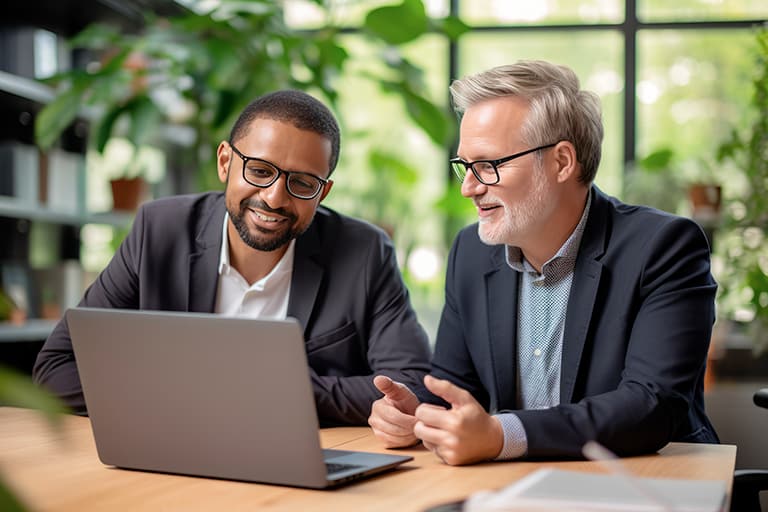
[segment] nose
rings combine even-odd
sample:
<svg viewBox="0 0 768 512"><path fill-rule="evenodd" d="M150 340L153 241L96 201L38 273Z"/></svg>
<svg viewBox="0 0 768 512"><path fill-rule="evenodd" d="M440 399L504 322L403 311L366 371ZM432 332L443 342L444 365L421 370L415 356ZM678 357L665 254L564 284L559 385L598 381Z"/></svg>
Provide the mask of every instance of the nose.
<svg viewBox="0 0 768 512"><path fill-rule="evenodd" d="M487 189L487 186L479 181L471 170L468 170L461 185L461 192L462 196L469 198L484 194Z"/></svg>
<svg viewBox="0 0 768 512"><path fill-rule="evenodd" d="M281 174L276 181L266 188L259 189L259 197L268 204L271 208L276 209L286 206L293 200L287 190L287 175Z"/></svg>

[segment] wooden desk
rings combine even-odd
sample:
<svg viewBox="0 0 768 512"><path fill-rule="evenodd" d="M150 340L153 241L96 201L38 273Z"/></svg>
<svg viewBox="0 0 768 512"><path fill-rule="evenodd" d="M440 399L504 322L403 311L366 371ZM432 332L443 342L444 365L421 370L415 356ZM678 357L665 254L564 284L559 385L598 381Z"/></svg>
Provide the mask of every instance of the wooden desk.
<svg viewBox="0 0 768 512"><path fill-rule="evenodd" d="M52 430L36 411L0 406L0 474L32 510L47 511L146 510L150 511L237 510L348 511L420 511L430 506L465 497L478 490L503 487L545 464L528 462L488 463L463 467L453 467L442 464L422 447L401 451L415 458L397 470L334 490L312 490L116 469L102 465L97 457L88 418L65 416L62 429ZM728 483L729 493L735 464L736 446L671 443L658 454L623 459L628 468L639 476L721 480ZM323 447L384 452L367 427L323 429L321 435ZM602 470L596 463L571 461L546 464L566 469L598 472Z"/></svg>

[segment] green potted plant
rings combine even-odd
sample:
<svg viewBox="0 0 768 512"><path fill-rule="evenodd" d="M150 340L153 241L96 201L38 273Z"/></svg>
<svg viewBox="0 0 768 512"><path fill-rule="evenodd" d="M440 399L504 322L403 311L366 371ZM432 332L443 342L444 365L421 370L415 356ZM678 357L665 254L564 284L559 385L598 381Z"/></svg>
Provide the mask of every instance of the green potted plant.
<svg viewBox="0 0 768 512"><path fill-rule="evenodd" d="M675 156L673 150L666 147L661 147L634 162L625 174L624 191L623 199L629 203L651 206L672 213L678 213L681 209L684 192L683 180L675 162Z"/></svg>
<svg viewBox="0 0 768 512"><path fill-rule="evenodd" d="M729 166L724 189L724 202L722 226L720 231L719 254L723 262L720 278L722 305L731 316L748 322L754 351L758 353L768 348L768 27L764 26L755 31L756 51L751 106L745 126L733 129L728 139L718 148L717 155L718 161Z"/></svg>
<svg viewBox="0 0 768 512"><path fill-rule="evenodd" d="M705 227L715 228L719 223L722 200L722 188L718 174L719 167L711 157L702 156L695 158L689 158L679 166L680 170L681 180L685 187L688 203L688 211L691 217L698 221Z"/></svg>
<svg viewBox="0 0 768 512"><path fill-rule="evenodd" d="M44 149L50 146L85 106L96 109L96 129L91 139L94 148L101 153L110 137L121 134L138 147L146 143L165 139L175 126L191 127L192 139L182 151L173 151L181 160L177 165L199 171L198 188L212 188L220 186L212 172L216 144L227 136L234 119L249 101L260 94L282 88L295 88L320 93L335 107L339 99L335 80L345 68L350 57L343 43L344 27L334 24L333 1L320 0L315 3L327 14L328 24L310 33L286 27L281 3L263 0L247 2L224 0L207 12L187 11L172 17L160 18L148 12L144 28L138 33L128 33L100 24L89 26L71 42L73 46L86 49L101 58L85 70L77 69L52 77L48 82L59 87L57 97L40 112L35 127L37 142ZM445 145L453 137L449 112L428 99L420 71L404 57L401 46L431 31L438 31L455 38L468 28L456 18L433 19L427 16L422 0L404 0L401 4L374 8L366 14L362 31L379 52L387 68L384 74L374 75L367 71L361 72L362 76L379 84L381 89L401 99L410 118L437 145Z"/></svg>

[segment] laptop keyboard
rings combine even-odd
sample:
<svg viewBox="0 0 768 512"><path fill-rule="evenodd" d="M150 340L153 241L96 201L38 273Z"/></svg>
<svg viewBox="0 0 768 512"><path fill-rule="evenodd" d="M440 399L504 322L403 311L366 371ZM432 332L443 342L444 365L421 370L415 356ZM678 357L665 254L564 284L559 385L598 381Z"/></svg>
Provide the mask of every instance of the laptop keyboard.
<svg viewBox="0 0 768 512"><path fill-rule="evenodd" d="M332 463L326 462L327 473L330 474L348 470L356 470L364 467L363 466L352 464L336 463Z"/></svg>

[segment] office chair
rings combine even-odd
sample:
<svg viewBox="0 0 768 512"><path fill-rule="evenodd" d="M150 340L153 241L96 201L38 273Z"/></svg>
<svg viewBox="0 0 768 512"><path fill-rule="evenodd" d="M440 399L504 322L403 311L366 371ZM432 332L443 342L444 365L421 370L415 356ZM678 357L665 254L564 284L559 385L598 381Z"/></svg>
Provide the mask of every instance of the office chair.
<svg viewBox="0 0 768 512"><path fill-rule="evenodd" d="M731 512L761 512L760 497L760 491L768 491L768 469L740 469L735 471L734 478L731 504L730 508ZM755 405L768 409L768 388L763 388L754 393L753 398Z"/></svg>

